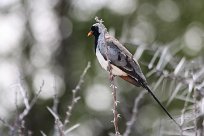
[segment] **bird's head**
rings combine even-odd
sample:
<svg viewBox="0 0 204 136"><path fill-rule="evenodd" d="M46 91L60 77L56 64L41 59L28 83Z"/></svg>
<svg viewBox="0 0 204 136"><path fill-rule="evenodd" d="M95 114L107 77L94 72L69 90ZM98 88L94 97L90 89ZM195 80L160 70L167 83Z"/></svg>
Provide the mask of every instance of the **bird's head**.
<svg viewBox="0 0 204 136"><path fill-rule="evenodd" d="M107 31L106 30L105 26L101 23L96 23L92 25L91 30L88 34L88 36L90 36L94 35L95 37L99 37L99 36L102 32L103 34Z"/></svg>
<svg viewBox="0 0 204 136"><path fill-rule="evenodd" d="M99 25L101 24L97 23L93 25L92 24L91 30L88 34L87 36L90 36L95 35L93 36L98 37L100 35L99 30Z"/></svg>

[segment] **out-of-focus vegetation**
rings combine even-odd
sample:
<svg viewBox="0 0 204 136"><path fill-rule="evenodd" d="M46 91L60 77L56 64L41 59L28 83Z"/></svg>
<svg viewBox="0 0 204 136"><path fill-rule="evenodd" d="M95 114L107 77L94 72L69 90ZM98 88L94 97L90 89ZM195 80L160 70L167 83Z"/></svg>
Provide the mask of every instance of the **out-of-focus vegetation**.
<svg viewBox="0 0 204 136"><path fill-rule="evenodd" d="M34 136L41 135L42 132L47 135L54 135L55 130L54 126L55 122L53 115L48 111L47 107L52 107L54 102L53 98L56 95L59 101L57 108L57 113L61 120L65 120L66 116L67 107L72 101L72 91L76 86L84 69L89 61L91 62L91 67L86 75L77 95L81 97L77 104L73 108L67 128L80 124L78 127L67 134L71 136L105 136L114 132L114 128L111 122L113 118L112 111L112 101L111 90L107 72L102 69L96 59L94 52L94 39L86 36L95 20L95 16L102 18L110 34L114 35L120 41L131 51L139 62L148 82L155 93L179 123L185 127L189 127L192 131L183 130L182 133L187 134L194 134L196 129L202 124L201 117L197 118L201 122L188 124L184 121L196 117L193 109L199 102L197 112L202 113L202 101L202 94L204 74L203 68L204 64L204 0L156 0L152 1L148 0L114 0L114 1L102 0L0 0L0 117L1 121L0 126L0 135L8 135L10 130L9 126L15 127L18 116L37 94L41 87L42 90L37 100L24 120L24 130ZM130 136L140 135L173 135L173 131L177 135L181 134L149 95L145 95L139 104L136 116L136 121L132 127ZM117 92L120 103L118 108L121 115L119 123L119 129L122 135L126 128L126 123L130 120L135 99L142 90L141 88L137 88L117 78ZM183 116L186 111L189 115ZM199 90L196 94L194 90Z"/></svg>

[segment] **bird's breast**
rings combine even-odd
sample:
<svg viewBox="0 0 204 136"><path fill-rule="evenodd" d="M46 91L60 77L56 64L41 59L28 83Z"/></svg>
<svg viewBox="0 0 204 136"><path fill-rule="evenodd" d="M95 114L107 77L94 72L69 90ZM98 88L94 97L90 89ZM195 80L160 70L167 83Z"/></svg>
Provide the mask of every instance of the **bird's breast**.
<svg viewBox="0 0 204 136"><path fill-rule="evenodd" d="M99 62L103 69L106 69L104 70L108 71L108 61L104 59L104 58L98 48L96 48L96 55ZM110 64L112 69L112 74L118 76L127 76L127 73L126 73L120 69L116 66L115 66L112 64Z"/></svg>

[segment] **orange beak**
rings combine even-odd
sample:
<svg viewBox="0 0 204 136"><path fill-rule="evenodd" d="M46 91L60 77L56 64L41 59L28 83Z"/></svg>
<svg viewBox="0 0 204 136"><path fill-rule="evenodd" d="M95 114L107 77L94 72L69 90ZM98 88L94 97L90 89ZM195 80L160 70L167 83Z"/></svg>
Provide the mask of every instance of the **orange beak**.
<svg viewBox="0 0 204 136"><path fill-rule="evenodd" d="M90 31L87 35L88 37L93 35L93 31Z"/></svg>

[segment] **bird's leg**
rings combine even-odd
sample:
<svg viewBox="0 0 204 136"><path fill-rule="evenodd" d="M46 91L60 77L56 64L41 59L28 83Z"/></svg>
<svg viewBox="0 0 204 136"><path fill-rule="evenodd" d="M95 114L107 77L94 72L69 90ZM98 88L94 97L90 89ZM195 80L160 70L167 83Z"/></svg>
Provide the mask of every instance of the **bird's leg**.
<svg viewBox="0 0 204 136"><path fill-rule="evenodd" d="M112 85L113 80L114 82L114 78L115 76L111 74L109 75L109 79Z"/></svg>

